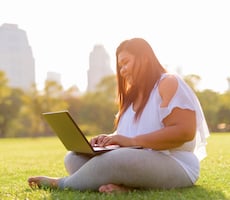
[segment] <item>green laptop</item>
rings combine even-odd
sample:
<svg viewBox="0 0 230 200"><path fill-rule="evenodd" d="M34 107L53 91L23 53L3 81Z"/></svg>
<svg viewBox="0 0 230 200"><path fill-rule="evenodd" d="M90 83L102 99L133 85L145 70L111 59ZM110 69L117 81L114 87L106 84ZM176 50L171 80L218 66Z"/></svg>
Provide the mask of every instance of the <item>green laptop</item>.
<svg viewBox="0 0 230 200"><path fill-rule="evenodd" d="M122 148L117 145L112 145L104 147L92 147L91 145L77 124L73 119L69 112L66 110L62 110L64 111L50 112L42 113L45 119L52 129L56 134L59 138L67 150L76 152L77 153L95 155L103 153L119 148Z"/></svg>

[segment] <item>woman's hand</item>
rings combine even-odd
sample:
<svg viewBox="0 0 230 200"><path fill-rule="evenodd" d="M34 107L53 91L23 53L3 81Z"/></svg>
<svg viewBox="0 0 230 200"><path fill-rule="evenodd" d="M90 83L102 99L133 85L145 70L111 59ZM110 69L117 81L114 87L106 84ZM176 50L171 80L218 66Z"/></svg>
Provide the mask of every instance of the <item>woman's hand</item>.
<svg viewBox="0 0 230 200"><path fill-rule="evenodd" d="M117 145L125 147L126 146L134 146L134 142L132 138L131 138L116 134L106 135L107 134L104 134L100 135L96 137L92 138L91 142L90 142L92 146L100 146L102 147L110 145Z"/></svg>
<svg viewBox="0 0 230 200"><path fill-rule="evenodd" d="M101 144L105 137L106 137L110 136L105 134L101 134L97 136L92 138L90 141L90 144L93 146L101 146L98 144Z"/></svg>

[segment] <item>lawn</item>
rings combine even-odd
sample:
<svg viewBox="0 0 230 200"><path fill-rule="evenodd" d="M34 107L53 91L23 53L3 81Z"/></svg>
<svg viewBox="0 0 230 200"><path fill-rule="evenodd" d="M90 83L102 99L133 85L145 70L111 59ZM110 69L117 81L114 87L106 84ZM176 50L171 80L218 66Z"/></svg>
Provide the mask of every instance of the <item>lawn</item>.
<svg viewBox="0 0 230 200"><path fill-rule="evenodd" d="M194 187L184 189L162 190L140 191L135 191L131 193L107 195L94 192L81 192L69 190L33 190L28 187L27 182L27 178L32 175L65 176L66 174L63 164L63 159L66 151L60 142L56 137L49 138L23 139L0 139L0 200L38 200L42 199L51 200L84 199L115 200L142 200L152 199L161 200L225 200L230 199L230 134L218 133L211 135L208 140L208 157L201 162L201 171L200 178Z"/></svg>

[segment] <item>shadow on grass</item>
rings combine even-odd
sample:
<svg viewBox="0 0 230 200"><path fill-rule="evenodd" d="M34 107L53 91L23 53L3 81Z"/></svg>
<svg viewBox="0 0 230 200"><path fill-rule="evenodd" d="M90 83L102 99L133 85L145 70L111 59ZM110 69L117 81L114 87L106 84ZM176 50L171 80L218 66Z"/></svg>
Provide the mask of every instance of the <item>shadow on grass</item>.
<svg viewBox="0 0 230 200"><path fill-rule="evenodd" d="M225 196L225 195L222 191L214 190L209 190L203 187L198 185L199 186L194 186L190 188L177 189L167 190L137 190L130 192L126 193L108 194L102 194L98 192L87 191L83 192L67 189L63 190L53 189L45 189L46 195L45 199L57 200L76 200L74 199L81 200L79 199L89 200L93 199L94 200L144 200L152 199L161 200L219 200L227 200L230 198ZM31 190L29 191L34 193ZM39 188L36 192L38 192Z"/></svg>

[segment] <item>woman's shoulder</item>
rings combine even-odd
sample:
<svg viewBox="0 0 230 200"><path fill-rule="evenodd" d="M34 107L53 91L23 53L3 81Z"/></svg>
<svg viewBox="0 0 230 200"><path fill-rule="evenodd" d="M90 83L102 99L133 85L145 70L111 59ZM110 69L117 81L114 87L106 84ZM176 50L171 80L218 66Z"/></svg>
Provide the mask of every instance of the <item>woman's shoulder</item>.
<svg viewBox="0 0 230 200"><path fill-rule="evenodd" d="M161 79L160 80L158 85L159 91L159 92L164 94L165 93L175 93L177 89L178 85L178 79L176 75L175 74L171 74L167 73L168 74L163 74Z"/></svg>
<svg viewBox="0 0 230 200"><path fill-rule="evenodd" d="M160 106L167 106L170 101L175 94L177 90L178 86L178 81L176 75L167 73L168 74L163 74L162 77L159 82L158 86L158 90L160 95L162 99L162 105Z"/></svg>
<svg viewBox="0 0 230 200"><path fill-rule="evenodd" d="M177 79L178 79L178 75L171 73L163 73L165 74L161 74L163 75L161 76L159 84L164 84L162 85L167 84L174 84L178 82Z"/></svg>

